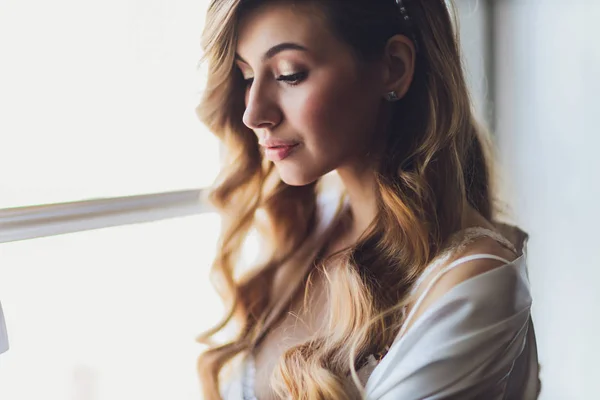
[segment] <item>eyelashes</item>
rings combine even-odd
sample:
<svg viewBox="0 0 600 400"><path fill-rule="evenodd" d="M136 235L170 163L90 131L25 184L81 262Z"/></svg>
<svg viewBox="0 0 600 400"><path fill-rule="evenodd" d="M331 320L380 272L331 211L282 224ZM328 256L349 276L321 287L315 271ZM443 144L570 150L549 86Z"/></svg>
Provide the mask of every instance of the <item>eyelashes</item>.
<svg viewBox="0 0 600 400"><path fill-rule="evenodd" d="M307 72L300 72L292 74L276 76L276 80L280 82L284 82L291 86L296 86L307 78L308 74ZM246 87L250 87L255 79L253 78L244 79L244 84L245 82Z"/></svg>
<svg viewBox="0 0 600 400"><path fill-rule="evenodd" d="M281 75L277 77L277 81L282 81L292 86L298 85L300 83L306 78L308 74L305 72L298 72L300 73L296 73L288 75Z"/></svg>

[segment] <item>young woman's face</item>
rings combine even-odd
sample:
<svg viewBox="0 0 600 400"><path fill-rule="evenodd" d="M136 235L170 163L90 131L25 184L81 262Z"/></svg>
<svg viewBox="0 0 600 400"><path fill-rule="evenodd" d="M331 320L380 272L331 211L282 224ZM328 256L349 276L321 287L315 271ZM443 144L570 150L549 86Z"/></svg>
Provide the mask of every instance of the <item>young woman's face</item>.
<svg viewBox="0 0 600 400"><path fill-rule="evenodd" d="M374 63L367 65L358 63L349 46L334 36L323 17L315 7L293 5L281 1L257 8L241 18L236 63L247 83L245 99L246 107L242 121L255 132L267 158L274 162L283 181L296 186L309 184L330 171L340 168L364 168L367 161L366 155L372 148L376 134L376 128L383 97L383 89L378 66Z"/></svg>

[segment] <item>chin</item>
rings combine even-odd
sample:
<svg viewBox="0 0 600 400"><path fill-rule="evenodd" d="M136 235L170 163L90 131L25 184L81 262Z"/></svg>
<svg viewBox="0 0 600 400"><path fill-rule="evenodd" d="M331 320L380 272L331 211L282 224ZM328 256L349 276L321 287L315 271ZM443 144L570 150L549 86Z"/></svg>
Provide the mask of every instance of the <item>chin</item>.
<svg viewBox="0 0 600 400"><path fill-rule="evenodd" d="M320 175L315 176L310 174L308 174L304 171L289 171L282 168L278 168L279 175L282 181L288 185L293 186L305 186L311 184L320 178Z"/></svg>

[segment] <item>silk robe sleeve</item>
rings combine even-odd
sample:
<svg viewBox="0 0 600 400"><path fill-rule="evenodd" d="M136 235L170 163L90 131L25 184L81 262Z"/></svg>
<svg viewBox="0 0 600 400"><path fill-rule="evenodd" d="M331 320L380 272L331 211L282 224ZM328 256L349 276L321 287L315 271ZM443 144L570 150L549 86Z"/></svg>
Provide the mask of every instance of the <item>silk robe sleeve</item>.
<svg viewBox="0 0 600 400"><path fill-rule="evenodd" d="M502 399L515 362L525 347L530 319L531 299L524 255L513 262L472 277L456 285L434 302L391 347L386 355L373 371L366 385L367 400L377 400L446 399L450 398L471 399Z"/></svg>

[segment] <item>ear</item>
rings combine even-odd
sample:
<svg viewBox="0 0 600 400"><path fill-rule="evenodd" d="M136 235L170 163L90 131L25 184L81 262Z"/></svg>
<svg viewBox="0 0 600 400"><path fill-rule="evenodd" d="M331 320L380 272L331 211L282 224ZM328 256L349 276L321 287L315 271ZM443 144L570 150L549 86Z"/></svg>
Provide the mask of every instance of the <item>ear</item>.
<svg viewBox="0 0 600 400"><path fill-rule="evenodd" d="M416 55L416 50L413 42L407 37L403 35L395 35L388 40L384 51L383 68L384 66L383 79L383 85L385 92L383 95L390 92L395 92L398 99L404 97L412 82L414 74Z"/></svg>

